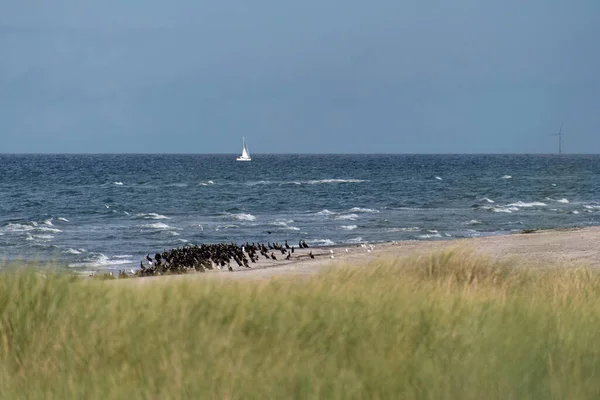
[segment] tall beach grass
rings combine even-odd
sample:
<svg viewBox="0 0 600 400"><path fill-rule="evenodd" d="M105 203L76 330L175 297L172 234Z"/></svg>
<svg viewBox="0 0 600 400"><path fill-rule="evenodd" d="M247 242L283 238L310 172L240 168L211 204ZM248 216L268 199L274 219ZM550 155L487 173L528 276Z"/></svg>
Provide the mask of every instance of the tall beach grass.
<svg viewBox="0 0 600 400"><path fill-rule="evenodd" d="M0 396L7 399L42 398L140 399L203 398L236 399L365 399L505 399L600 398L600 272L571 265L556 269L527 270L516 265L500 264L457 250L415 258L377 261L368 265L336 267L309 279L282 278L265 281L226 281L215 279L155 279L138 284L144 278L119 281L100 281L16 268L0 274Z"/></svg>

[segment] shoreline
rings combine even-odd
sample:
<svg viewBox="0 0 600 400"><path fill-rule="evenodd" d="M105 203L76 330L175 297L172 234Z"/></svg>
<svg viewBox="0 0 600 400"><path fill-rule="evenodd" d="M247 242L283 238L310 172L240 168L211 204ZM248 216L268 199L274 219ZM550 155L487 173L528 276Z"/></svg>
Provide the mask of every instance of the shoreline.
<svg viewBox="0 0 600 400"><path fill-rule="evenodd" d="M262 258L250 268L235 268L232 272L225 270L216 270L204 272L192 272L185 274L148 277L132 280L138 282L170 281L174 279L198 279L207 278L230 279L256 279L261 280L282 277L298 277L314 275L326 268L338 265L359 265L366 267L369 263L378 259L389 259L423 255L433 252L455 248L472 249L476 254L485 255L496 261L515 261L527 267L559 267L566 264L594 267L600 267L600 226L588 227L556 228L503 235L484 236L475 238L461 238L446 240L427 241L411 240L359 245L339 245L296 250L292 259L288 261L282 260L273 261ZM309 257L309 252L313 252L314 260ZM128 278L119 281L130 281Z"/></svg>

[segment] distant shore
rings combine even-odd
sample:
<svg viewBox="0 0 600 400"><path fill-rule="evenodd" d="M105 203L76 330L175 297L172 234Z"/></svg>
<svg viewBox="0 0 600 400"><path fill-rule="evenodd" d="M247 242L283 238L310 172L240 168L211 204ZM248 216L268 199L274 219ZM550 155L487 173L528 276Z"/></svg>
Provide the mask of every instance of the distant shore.
<svg viewBox="0 0 600 400"><path fill-rule="evenodd" d="M216 278L221 279L266 279L289 276L289 277L313 275L325 268L341 264L365 266L370 262L380 258L386 259L426 254L437 251L459 247L470 249L479 254L486 255L497 261L514 261L525 267L559 267L563 265L579 265L593 267L600 267L600 227L583 227L540 230L524 233L438 241L422 241L412 240L362 245L353 245L296 249L290 260L268 260L261 258L248 269L239 268L231 272L226 270L162 277L151 277L134 280L138 282L150 282L155 280ZM311 251L315 258L308 257Z"/></svg>

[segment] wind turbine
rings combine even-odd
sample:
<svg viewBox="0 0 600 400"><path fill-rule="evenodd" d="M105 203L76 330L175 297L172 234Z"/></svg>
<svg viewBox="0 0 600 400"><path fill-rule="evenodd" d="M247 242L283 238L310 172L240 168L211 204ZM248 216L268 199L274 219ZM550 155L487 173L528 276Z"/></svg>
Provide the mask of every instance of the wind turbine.
<svg viewBox="0 0 600 400"><path fill-rule="evenodd" d="M561 124L561 126L558 132L554 134L551 134L551 136L558 136L558 141L559 147L558 154L562 154L562 130L563 124Z"/></svg>

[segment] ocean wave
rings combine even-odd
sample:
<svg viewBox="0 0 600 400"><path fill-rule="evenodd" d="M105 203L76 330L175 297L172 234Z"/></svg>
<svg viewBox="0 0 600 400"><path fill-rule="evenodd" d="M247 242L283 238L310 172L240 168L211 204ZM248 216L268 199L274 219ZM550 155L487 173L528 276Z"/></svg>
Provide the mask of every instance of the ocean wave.
<svg viewBox="0 0 600 400"><path fill-rule="evenodd" d="M262 181L254 181L246 182L245 184L248 186L267 185L273 183L270 181L260 180Z"/></svg>
<svg viewBox="0 0 600 400"><path fill-rule="evenodd" d="M323 179L319 180L311 180L304 182L312 185L316 184L320 184L339 183L357 183L366 182L365 180L355 179Z"/></svg>
<svg viewBox="0 0 600 400"><path fill-rule="evenodd" d="M368 208L355 207L349 210L350 212L367 213L379 213L379 210L372 209Z"/></svg>
<svg viewBox="0 0 600 400"><path fill-rule="evenodd" d="M357 225L347 225L345 226L340 226L340 229L347 230L352 230L357 229Z"/></svg>
<svg viewBox="0 0 600 400"><path fill-rule="evenodd" d="M463 225L475 225L482 224L482 221L476 220L474 219L469 221L463 222Z"/></svg>
<svg viewBox="0 0 600 400"><path fill-rule="evenodd" d="M500 178L502 179L512 179L512 176L510 175L505 175Z"/></svg>
<svg viewBox="0 0 600 400"><path fill-rule="evenodd" d="M62 253L77 255L82 253L80 251L75 249L70 248L66 250Z"/></svg>
<svg viewBox="0 0 600 400"><path fill-rule="evenodd" d="M357 214L347 214L345 215L339 215L334 218L337 220L355 220L359 218Z"/></svg>
<svg viewBox="0 0 600 400"><path fill-rule="evenodd" d="M527 208L534 207L543 207L547 206L547 204L542 202L525 202L519 201L515 203L508 204L507 207L523 207Z"/></svg>
<svg viewBox="0 0 600 400"><path fill-rule="evenodd" d="M565 198L557 200L558 203L569 204L569 200Z"/></svg>
<svg viewBox="0 0 600 400"><path fill-rule="evenodd" d="M64 222L69 222L69 220L63 217L58 217L57 220Z"/></svg>
<svg viewBox="0 0 600 400"><path fill-rule="evenodd" d="M418 238L423 239L439 238L443 237L438 233L434 233L430 234L423 234L418 236Z"/></svg>
<svg viewBox="0 0 600 400"><path fill-rule="evenodd" d="M49 234L45 234L41 235L33 235L33 238L43 240L49 240L54 239L54 236Z"/></svg>
<svg viewBox="0 0 600 400"><path fill-rule="evenodd" d="M86 258L83 262L69 264L69 267L77 268L80 267L105 267L115 265L130 264L136 262L135 260L131 259L121 259L123 258L116 259L112 259L108 257L102 253L97 253L99 254L95 254L91 257Z"/></svg>
<svg viewBox="0 0 600 400"><path fill-rule="evenodd" d="M13 224L14 223L10 223L4 227L4 231L18 233L35 231L44 232L49 232L58 233L63 231L56 228L52 228L48 226L40 226L36 223L32 223L31 225L26 225L17 223Z"/></svg>
<svg viewBox="0 0 600 400"><path fill-rule="evenodd" d="M481 201L484 202L482 201L492 204L490 203L495 203L495 201L490 199L486 197L483 198L479 201Z"/></svg>
<svg viewBox="0 0 600 400"><path fill-rule="evenodd" d="M330 239L310 239L312 240L308 240L305 242L319 246L330 246L335 244L335 242Z"/></svg>
<svg viewBox="0 0 600 400"><path fill-rule="evenodd" d="M43 224L51 226L53 226L52 219L53 221L53 218L49 218L49 219L43 221Z"/></svg>
<svg viewBox="0 0 600 400"><path fill-rule="evenodd" d="M255 221L256 219L257 218L253 215L248 213L240 213L236 214L228 214L231 218L236 220L243 221Z"/></svg>
<svg viewBox="0 0 600 400"><path fill-rule="evenodd" d="M517 209L515 206L516 210L513 208L514 209L499 207L493 207L491 208L490 208L492 212L501 213L511 213L514 211L512 210L518 211L518 207Z"/></svg>
<svg viewBox="0 0 600 400"><path fill-rule="evenodd" d="M282 229L284 229L298 231L300 230L300 228L293 226L288 225L294 222L293 220L278 220L273 222L272 221L271 225L279 227Z"/></svg>
<svg viewBox="0 0 600 400"><path fill-rule="evenodd" d="M123 184L123 183L124 182L116 181L112 183L115 185L120 186L124 185Z"/></svg>
<svg viewBox="0 0 600 400"><path fill-rule="evenodd" d="M357 238L352 238L347 240L348 243L360 243L364 241L362 237L355 237Z"/></svg>
<svg viewBox="0 0 600 400"><path fill-rule="evenodd" d="M141 214L136 214L136 218L145 219L159 220L164 219L170 219L169 217L156 213L139 213Z"/></svg>
<svg viewBox="0 0 600 400"><path fill-rule="evenodd" d="M421 231L421 228L417 227L398 227L394 228L385 228L384 231L387 232L393 233L396 232L408 232Z"/></svg>
<svg viewBox="0 0 600 400"><path fill-rule="evenodd" d="M176 229L181 229L179 228L172 227L164 223L160 222L158 223L157 223L141 225L142 228L155 229L163 230Z"/></svg>
<svg viewBox="0 0 600 400"><path fill-rule="evenodd" d="M218 231L222 229L227 229L238 228L238 225L232 224L228 224L224 225L220 225L215 228L216 231Z"/></svg>
<svg viewBox="0 0 600 400"><path fill-rule="evenodd" d="M315 213L318 215L324 215L326 216L335 214L335 212L330 211L326 209L323 209L322 211Z"/></svg>
<svg viewBox="0 0 600 400"><path fill-rule="evenodd" d="M600 210L600 205L584 205L584 209L585 208L589 210Z"/></svg>
<svg viewBox="0 0 600 400"><path fill-rule="evenodd" d="M37 225L27 225L16 223L9 223L8 225L4 227L4 230L10 232L27 232L36 229Z"/></svg>
<svg viewBox="0 0 600 400"><path fill-rule="evenodd" d="M443 180L441 177L437 176L433 177L437 180Z"/></svg>
<svg viewBox="0 0 600 400"><path fill-rule="evenodd" d="M169 187L174 187L181 188L186 187L189 185L186 183L172 183L167 185Z"/></svg>

